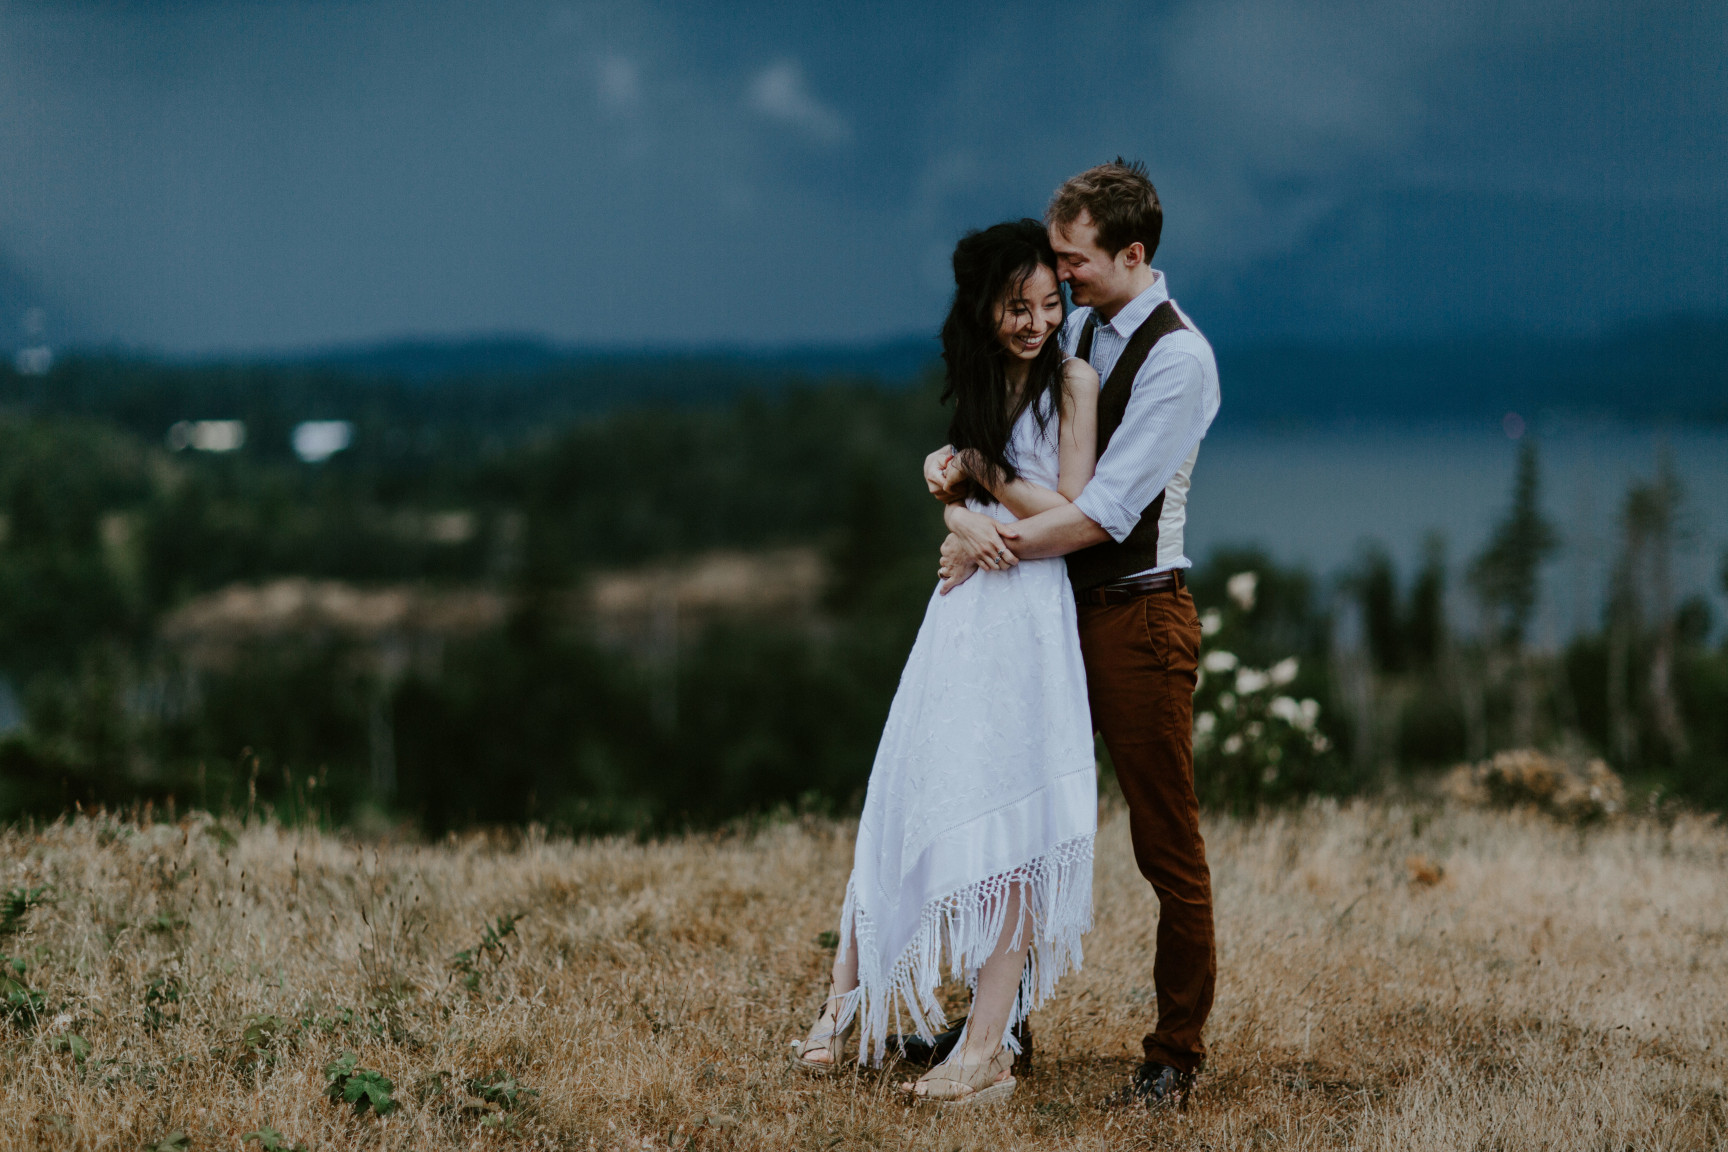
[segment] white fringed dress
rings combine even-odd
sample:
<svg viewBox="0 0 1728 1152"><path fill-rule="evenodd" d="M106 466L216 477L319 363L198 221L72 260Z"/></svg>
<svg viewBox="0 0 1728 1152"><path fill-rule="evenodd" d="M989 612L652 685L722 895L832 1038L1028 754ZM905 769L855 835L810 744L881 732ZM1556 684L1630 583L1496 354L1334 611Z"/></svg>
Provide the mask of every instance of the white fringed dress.
<svg viewBox="0 0 1728 1152"><path fill-rule="evenodd" d="M1012 1027L1049 996L1059 978L1082 964L1082 935L1091 928L1093 847L1097 808L1093 742L1074 598L1060 558L1026 561L1004 572L981 570L947 596L933 594L895 696L871 773L840 924L840 949L858 948L860 985L840 1006L840 1023L858 1015L863 1059L879 1063L888 1031L914 1031L927 1038L946 1025L936 994L944 972L971 983L998 943L1011 884L1022 884L1027 895L1017 933L1031 932L1031 955L1006 1034L1010 1048ZM1058 482L1057 419L1052 415L1042 435L1029 411L1013 430L1012 459L1024 478L1054 490ZM1006 523L1015 517L1000 505L972 506Z"/></svg>

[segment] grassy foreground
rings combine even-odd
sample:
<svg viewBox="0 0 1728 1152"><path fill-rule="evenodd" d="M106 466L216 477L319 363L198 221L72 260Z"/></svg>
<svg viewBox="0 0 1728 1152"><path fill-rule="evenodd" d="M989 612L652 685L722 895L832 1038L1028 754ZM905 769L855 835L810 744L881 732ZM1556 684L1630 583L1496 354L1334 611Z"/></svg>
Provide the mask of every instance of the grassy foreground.
<svg viewBox="0 0 1728 1152"><path fill-rule="evenodd" d="M1184 1117L1151 1118L1097 1107L1131 1070L1152 1005L1150 963L1156 904L1133 868L1122 813L1108 809L1098 851L1097 918L1084 969L1035 1020L1039 1063L1008 1106L986 1113L914 1110L875 1072L820 1083L799 1078L783 1055L817 1005L828 958L818 936L832 925L850 856L848 826L789 822L749 836L697 837L665 843L455 840L439 845L358 846L331 835L266 825L227 829L204 818L142 826L98 818L0 834L0 888L51 890L0 942L0 950L27 963L0 1031L0 1128L7 1148L241 1148L244 1134L271 1130L246 1147L440 1149L469 1147L1083 1149L1124 1147L1457 1149L1722 1147L1728 1129L1728 831L1699 818L1574 829L1534 815L1416 810L1361 803L1207 826L1220 920L1220 982L1201 1097Z"/></svg>

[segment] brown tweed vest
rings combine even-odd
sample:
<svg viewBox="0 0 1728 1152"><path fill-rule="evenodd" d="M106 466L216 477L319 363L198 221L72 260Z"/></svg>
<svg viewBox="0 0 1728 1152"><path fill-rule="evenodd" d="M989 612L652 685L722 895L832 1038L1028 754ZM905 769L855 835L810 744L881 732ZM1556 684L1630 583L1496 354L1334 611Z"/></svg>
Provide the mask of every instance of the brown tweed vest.
<svg viewBox="0 0 1728 1152"><path fill-rule="evenodd" d="M1144 511L1128 538L1120 542L1109 540L1070 554L1066 558L1071 584L1080 591L1100 586L1157 566L1158 527L1165 496L1162 490ZM1135 331L1101 389L1098 402L1097 425L1097 455L1101 459L1126 410L1137 373L1157 343L1165 337L1186 327L1174 305L1168 300L1158 306ZM1088 320L1075 354L1089 361L1096 324L1096 313Z"/></svg>

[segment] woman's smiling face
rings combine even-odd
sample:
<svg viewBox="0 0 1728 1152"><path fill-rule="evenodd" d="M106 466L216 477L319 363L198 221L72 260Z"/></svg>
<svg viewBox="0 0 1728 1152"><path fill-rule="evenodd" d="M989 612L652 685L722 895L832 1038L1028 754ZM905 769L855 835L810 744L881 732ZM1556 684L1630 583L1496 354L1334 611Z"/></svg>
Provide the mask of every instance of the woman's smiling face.
<svg viewBox="0 0 1728 1152"><path fill-rule="evenodd" d="M1012 357L1029 361L1036 358L1048 340L1056 338L1063 320L1063 305L1056 276L1049 267L1040 262L1020 283L1011 285L997 306L997 339Z"/></svg>

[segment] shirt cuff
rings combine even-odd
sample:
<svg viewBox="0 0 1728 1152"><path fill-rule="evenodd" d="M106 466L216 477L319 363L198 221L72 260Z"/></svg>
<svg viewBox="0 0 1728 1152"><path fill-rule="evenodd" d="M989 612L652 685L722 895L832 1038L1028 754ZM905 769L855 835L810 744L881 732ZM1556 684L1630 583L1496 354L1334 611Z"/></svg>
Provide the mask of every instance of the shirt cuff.
<svg viewBox="0 0 1728 1152"><path fill-rule="evenodd" d="M1140 514L1128 509L1099 490L1096 484L1089 482L1073 505L1078 510L1102 528L1118 543L1124 541L1134 529L1140 518Z"/></svg>

